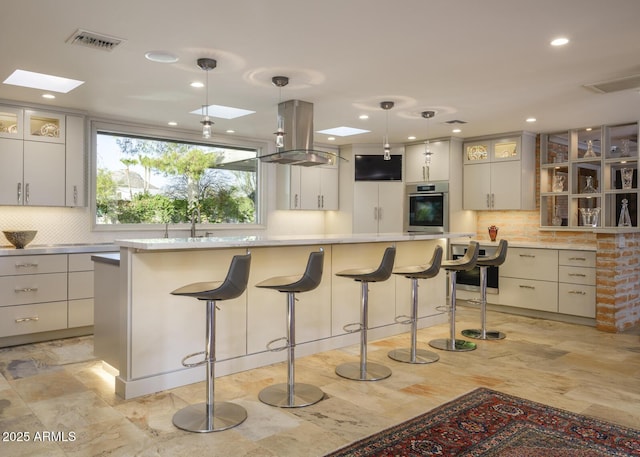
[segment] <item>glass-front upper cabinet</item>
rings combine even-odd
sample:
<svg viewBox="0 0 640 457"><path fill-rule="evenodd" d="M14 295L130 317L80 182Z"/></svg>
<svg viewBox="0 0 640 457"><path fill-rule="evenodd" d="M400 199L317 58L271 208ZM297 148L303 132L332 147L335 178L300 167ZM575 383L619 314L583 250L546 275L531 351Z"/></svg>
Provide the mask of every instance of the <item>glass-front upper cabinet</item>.
<svg viewBox="0 0 640 457"><path fill-rule="evenodd" d="M61 143L65 143L65 115L39 111L25 110L24 115L24 126L25 124L24 139L26 140L46 142Z"/></svg>
<svg viewBox="0 0 640 457"><path fill-rule="evenodd" d="M469 163L474 163L489 162L490 158L489 153L490 151L491 141L479 141L481 142L465 143L464 148L464 162Z"/></svg>
<svg viewBox="0 0 640 457"><path fill-rule="evenodd" d="M493 162L515 160L520 160L521 139L518 136L513 138L508 138L469 142L464 144L464 163L474 163Z"/></svg>
<svg viewBox="0 0 640 457"><path fill-rule="evenodd" d="M21 139L23 138L23 112L21 109L8 107L0 106L0 137L8 138Z"/></svg>

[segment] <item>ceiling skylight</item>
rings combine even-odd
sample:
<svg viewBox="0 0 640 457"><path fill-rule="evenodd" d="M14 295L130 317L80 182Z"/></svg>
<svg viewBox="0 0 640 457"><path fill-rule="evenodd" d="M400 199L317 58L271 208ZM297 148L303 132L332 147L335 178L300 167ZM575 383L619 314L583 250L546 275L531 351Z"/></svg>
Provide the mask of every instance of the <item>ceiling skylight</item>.
<svg viewBox="0 0 640 457"><path fill-rule="evenodd" d="M67 93L84 83L84 81L82 81L44 74L22 70L16 70L3 82L7 84L62 93Z"/></svg>
<svg viewBox="0 0 640 457"><path fill-rule="evenodd" d="M332 135L343 137L349 136L371 132L368 130L361 129L343 126L339 127L323 130L317 131L317 133Z"/></svg>
<svg viewBox="0 0 640 457"><path fill-rule="evenodd" d="M212 117L220 118L225 119L233 119L255 113L255 111L218 105L209 105L208 110L208 115ZM205 114L203 106L189 113L194 114L201 116Z"/></svg>

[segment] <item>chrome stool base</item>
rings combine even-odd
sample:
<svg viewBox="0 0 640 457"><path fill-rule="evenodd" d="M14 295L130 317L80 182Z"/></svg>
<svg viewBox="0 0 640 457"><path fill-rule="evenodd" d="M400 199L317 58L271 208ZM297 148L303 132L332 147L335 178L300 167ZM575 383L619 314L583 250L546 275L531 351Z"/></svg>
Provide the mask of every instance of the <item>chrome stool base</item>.
<svg viewBox="0 0 640 457"><path fill-rule="evenodd" d="M415 349L415 357L412 356L412 352L411 348L402 348L393 350L388 353L388 357L392 359L400 362L418 364L426 364L435 362L439 360L439 356L433 352L421 349Z"/></svg>
<svg viewBox="0 0 640 457"><path fill-rule="evenodd" d="M288 383L281 383L269 386L265 388L260 392L258 397L261 402L273 406L285 408L292 408L308 406L320 402L324 397L324 392L317 387L309 384L301 383L294 383L292 389L291 396Z"/></svg>
<svg viewBox="0 0 640 457"><path fill-rule="evenodd" d="M207 413L207 403L201 403L187 406L175 413L173 417L173 424L177 427L186 431L202 433L212 432L225 430L236 426L245 421L247 417L247 411L242 407L236 404L227 402L214 402L212 419L210 419Z"/></svg>
<svg viewBox="0 0 640 457"><path fill-rule="evenodd" d="M461 334L467 337L476 339L485 340L495 340L502 339L506 338L506 334L502 332L498 331L486 331L484 332L480 329L466 329L461 332Z"/></svg>
<svg viewBox="0 0 640 457"><path fill-rule="evenodd" d="M436 339L429 342L429 345L437 349L448 351L460 352L464 352L471 351L476 349L476 344L465 340L457 339L444 338L442 339Z"/></svg>
<svg viewBox="0 0 640 457"><path fill-rule="evenodd" d="M376 381L390 377L392 373L390 369L383 365L375 363L367 363L364 367L364 371L360 362L347 362L336 367L336 374L344 378L361 381Z"/></svg>

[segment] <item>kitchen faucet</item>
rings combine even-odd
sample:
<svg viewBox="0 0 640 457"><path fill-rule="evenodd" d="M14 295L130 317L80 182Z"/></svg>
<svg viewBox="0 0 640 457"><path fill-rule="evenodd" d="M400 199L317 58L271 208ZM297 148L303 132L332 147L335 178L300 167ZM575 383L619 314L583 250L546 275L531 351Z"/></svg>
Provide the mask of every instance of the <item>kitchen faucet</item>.
<svg viewBox="0 0 640 457"><path fill-rule="evenodd" d="M192 209L191 216L191 230L190 234L191 238L196 237L196 223L199 223L201 220L201 216L199 208L196 206Z"/></svg>

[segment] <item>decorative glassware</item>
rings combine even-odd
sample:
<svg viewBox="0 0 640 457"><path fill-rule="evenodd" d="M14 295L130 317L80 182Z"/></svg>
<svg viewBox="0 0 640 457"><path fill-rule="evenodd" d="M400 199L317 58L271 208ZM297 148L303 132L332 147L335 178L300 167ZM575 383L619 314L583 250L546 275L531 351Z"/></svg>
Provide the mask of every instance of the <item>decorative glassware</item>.
<svg viewBox="0 0 640 457"><path fill-rule="evenodd" d="M627 139L623 139L622 142L621 152L620 156L623 157L629 157L630 155L630 151L629 140Z"/></svg>
<svg viewBox="0 0 640 457"><path fill-rule="evenodd" d="M586 176L586 184L583 189L581 193L597 193L597 189L593 186L593 177L591 176Z"/></svg>
<svg viewBox="0 0 640 457"><path fill-rule="evenodd" d="M628 201L625 197L625 199L622 199L621 206L620 217L619 215L618 226L621 227L628 227L632 226L631 220L628 208Z"/></svg>
<svg viewBox="0 0 640 457"><path fill-rule="evenodd" d="M633 168L621 168L621 173L622 189L632 189Z"/></svg>
<svg viewBox="0 0 640 457"><path fill-rule="evenodd" d="M597 157L593 149L593 145L592 140L588 140L587 143L587 149L583 157L584 158L593 158Z"/></svg>
<svg viewBox="0 0 640 457"><path fill-rule="evenodd" d="M560 215L560 210L559 205L555 205L554 208L554 214L551 221L553 226L561 226L562 224L562 218Z"/></svg>
<svg viewBox="0 0 640 457"><path fill-rule="evenodd" d="M565 176L561 175L554 175L553 177L552 192L563 192L564 188Z"/></svg>
<svg viewBox="0 0 640 457"><path fill-rule="evenodd" d="M496 241L497 235L499 229L497 226L493 225L489 227L488 226L488 231L491 242Z"/></svg>
<svg viewBox="0 0 640 457"><path fill-rule="evenodd" d="M579 210L582 218L583 226L588 226L597 227L599 218L600 208L596 207L597 208L580 208Z"/></svg>

